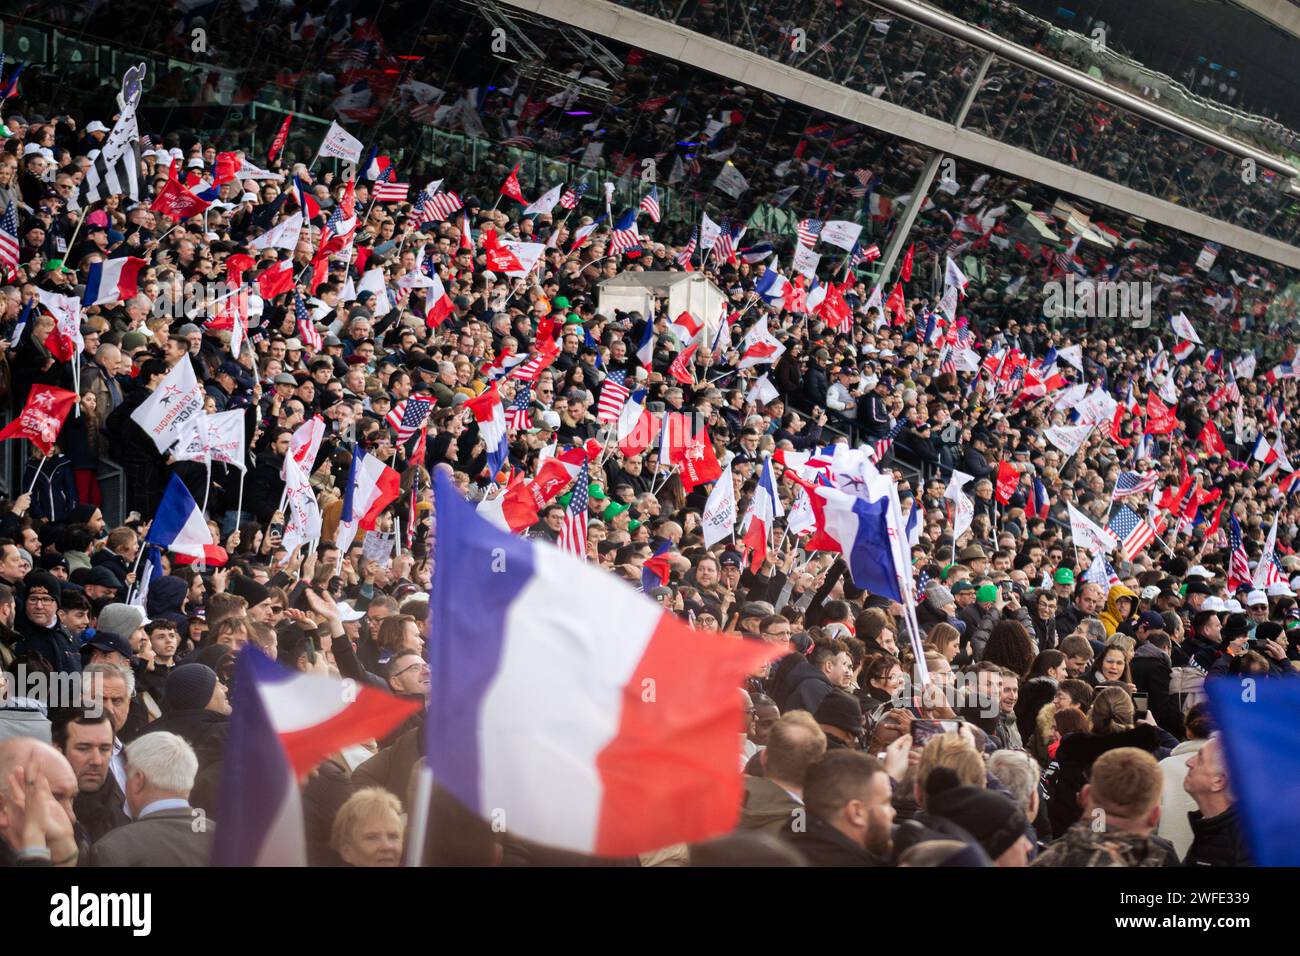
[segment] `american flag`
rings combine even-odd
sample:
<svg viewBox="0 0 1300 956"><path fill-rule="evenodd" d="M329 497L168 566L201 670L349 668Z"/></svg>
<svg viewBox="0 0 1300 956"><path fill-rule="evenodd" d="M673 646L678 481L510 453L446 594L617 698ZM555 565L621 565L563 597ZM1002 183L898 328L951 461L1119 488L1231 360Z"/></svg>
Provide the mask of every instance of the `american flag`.
<svg viewBox="0 0 1300 956"><path fill-rule="evenodd" d="M507 378L528 382L536 382L543 371L553 363L558 356L558 348L547 351L539 351L531 353L526 360L517 365L508 373Z"/></svg>
<svg viewBox="0 0 1300 956"><path fill-rule="evenodd" d="M531 385L527 382L523 382L516 389L514 398L509 406L505 410L505 421L507 429L520 430L525 430L533 428L530 409L531 405Z"/></svg>
<svg viewBox="0 0 1300 956"><path fill-rule="evenodd" d="M621 412L631 394L630 390L626 385L627 372L623 370L616 370L610 372L602 385L598 404L597 417L598 422L605 423L619 422Z"/></svg>
<svg viewBox="0 0 1300 956"><path fill-rule="evenodd" d="M899 418L884 437L875 441L873 445L874 459L877 463L882 461L888 453L896 438L906 426L907 420Z"/></svg>
<svg viewBox="0 0 1300 956"><path fill-rule="evenodd" d="M1248 556L1244 544L1238 519L1235 515L1230 515L1229 524L1229 537L1230 557L1228 577L1228 587L1229 591L1235 592L1240 586L1251 583L1252 577Z"/></svg>
<svg viewBox="0 0 1300 956"><path fill-rule="evenodd" d="M1108 528L1119 539L1121 554L1124 560L1130 561L1151 544L1156 535L1156 530L1144 519L1127 506L1121 505L1109 521Z"/></svg>
<svg viewBox="0 0 1300 956"><path fill-rule="evenodd" d="M851 196L858 199L864 198L868 190L868 187L873 177L872 171L860 168L853 171L852 175L858 184L851 187L849 191Z"/></svg>
<svg viewBox="0 0 1300 956"><path fill-rule="evenodd" d="M584 182L580 182L566 188L559 201L559 206L564 209L570 210L576 207L579 201L588 189L588 184Z"/></svg>
<svg viewBox="0 0 1300 956"><path fill-rule="evenodd" d="M312 321L301 294L295 291L294 300L294 307L296 323L298 334L308 354L315 354L321 350L324 340Z"/></svg>
<svg viewBox="0 0 1300 956"><path fill-rule="evenodd" d="M421 458L413 458L414 466L413 478L409 492L409 505L405 529L406 541L406 547L408 551L412 549L419 521L418 514L418 494L419 462L423 459Z"/></svg>
<svg viewBox="0 0 1300 956"><path fill-rule="evenodd" d="M4 214L0 218L0 277L7 279L15 273L18 265L20 248L17 235L18 228L17 215L17 203L11 201Z"/></svg>
<svg viewBox="0 0 1300 956"><path fill-rule="evenodd" d="M525 135L516 135L502 141L500 145L506 147L514 147L524 149L532 149L536 144L535 138Z"/></svg>
<svg viewBox="0 0 1300 956"><path fill-rule="evenodd" d="M819 219L801 219L797 225L797 240L799 244L810 248L813 247L824 225L823 221Z"/></svg>
<svg viewBox="0 0 1300 956"><path fill-rule="evenodd" d="M587 527L589 500L589 478L587 468L581 467L574 482L569 504L565 511L562 525L558 535L557 544L561 549L585 561L587 556Z"/></svg>
<svg viewBox="0 0 1300 956"><path fill-rule="evenodd" d="M854 247L850 254L849 261L849 269L851 270L856 268L858 264L864 261L871 262L880 258L881 254L879 247L874 243L864 248L859 243L855 243Z"/></svg>
<svg viewBox="0 0 1300 956"><path fill-rule="evenodd" d="M433 407L433 400L428 398L409 398L398 402L390 411L386 417L387 422L397 431L397 444L403 444L423 426Z"/></svg>
<svg viewBox="0 0 1300 956"><path fill-rule="evenodd" d="M1156 470L1152 470L1145 473L1131 472L1125 472L1120 474L1115 483L1113 497L1117 500L1133 495L1142 494L1153 490L1160 480L1160 473Z"/></svg>
<svg viewBox="0 0 1300 956"><path fill-rule="evenodd" d="M375 202L405 202L409 195L410 183L380 182L375 184L373 191Z"/></svg>
<svg viewBox="0 0 1300 956"><path fill-rule="evenodd" d="M1084 575L1084 580L1098 585L1105 589L1120 584L1121 580L1112 564L1103 555L1097 554Z"/></svg>
<svg viewBox="0 0 1300 956"><path fill-rule="evenodd" d="M735 257L738 237L743 233L743 229L736 227L732 227L725 216L721 224L722 228L712 252L719 262L727 263Z"/></svg>
<svg viewBox="0 0 1300 956"><path fill-rule="evenodd" d="M422 193L410 213L410 217L414 219L417 226L433 221L444 221L450 219L452 214L463 208L463 203L460 197L454 192L440 192L432 196Z"/></svg>
<svg viewBox="0 0 1300 956"><path fill-rule="evenodd" d="M646 212L654 223L660 222L661 211L658 199L657 188L652 186L650 191L641 201L639 209Z"/></svg>
<svg viewBox="0 0 1300 956"><path fill-rule="evenodd" d="M675 257L677 264L684 267L690 262L696 248L699 235L699 228L697 225L687 245Z"/></svg>
<svg viewBox="0 0 1300 956"><path fill-rule="evenodd" d="M955 354L949 345L945 345L940 356L940 375L955 375L957 370L955 358Z"/></svg>

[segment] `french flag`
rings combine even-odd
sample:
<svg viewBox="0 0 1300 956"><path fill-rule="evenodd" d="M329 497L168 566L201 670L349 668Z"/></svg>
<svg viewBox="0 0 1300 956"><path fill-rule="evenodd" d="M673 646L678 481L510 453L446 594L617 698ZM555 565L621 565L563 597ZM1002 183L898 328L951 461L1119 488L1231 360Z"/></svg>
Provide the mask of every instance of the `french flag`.
<svg viewBox="0 0 1300 956"><path fill-rule="evenodd" d="M877 474L854 477L853 484L861 496L851 494L834 487L808 485L792 474L791 479L805 488L813 509L817 530L806 546L811 550L832 550L843 554L854 584L874 595L885 596L904 604L901 571L910 574L911 563L906 548L907 535L892 478Z"/></svg>
<svg viewBox="0 0 1300 956"><path fill-rule="evenodd" d="M582 853L620 857L729 832L737 822L742 792L738 761L743 720L736 690L746 675L781 653L772 646L695 632L627 585L548 545L507 534L477 515L441 471L435 477L437 530L427 650L434 685L425 730L428 773L465 807L485 818L502 813L516 836Z"/></svg>
<svg viewBox="0 0 1300 956"><path fill-rule="evenodd" d="M371 153L363 174L364 178L373 182L387 181L392 176L392 165L389 157L378 154L378 146L371 148Z"/></svg>
<svg viewBox="0 0 1300 956"><path fill-rule="evenodd" d="M784 300L790 288L790 284L788 280L774 269L768 268L755 284L754 289L770 305Z"/></svg>
<svg viewBox="0 0 1300 956"><path fill-rule="evenodd" d="M1032 517L1043 519L1048 517L1050 502L1046 488L1041 479L1036 477L1031 484L1027 509Z"/></svg>
<svg viewBox="0 0 1300 956"><path fill-rule="evenodd" d="M374 530L378 517L388 505L398 498L401 492L399 473L372 455L365 453L358 444L354 451L343 501L343 506L335 542L341 550L347 551L359 529Z"/></svg>
<svg viewBox="0 0 1300 956"><path fill-rule="evenodd" d="M224 549L213 543L211 533L201 510L180 478L173 473L146 536L146 543L205 562L219 564L224 563L227 557Z"/></svg>
<svg viewBox="0 0 1300 956"><path fill-rule="evenodd" d="M98 262L91 265L82 302L83 307L87 307L126 300L136 295L138 291L137 277L141 269L148 265L145 259L127 256Z"/></svg>
<svg viewBox="0 0 1300 956"><path fill-rule="evenodd" d="M232 715L220 787L222 838L215 843L212 864L218 866L307 866L305 829L299 782L326 757L356 743L384 736L421 708L419 702L399 699L375 689L289 670L249 644L236 661L234 680L241 693Z"/></svg>
<svg viewBox="0 0 1300 956"><path fill-rule="evenodd" d="M305 185L299 178L295 176L293 185L295 198L306 219L309 221L314 219L320 215L321 210L318 202L313 198Z"/></svg>
<svg viewBox="0 0 1300 956"><path fill-rule="evenodd" d="M1278 455L1276 449L1268 442L1262 433L1257 438L1252 453L1252 458L1265 464L1270 464L1278 459Z"/></svg>
<svg viewBox="0 0 1300 956"><path fill-rule="evenodd" d="M764 462L757 487L750 507L747 526L742 542L751 549L750 571L757 573L767 554L767 540L773 529L776 518L784 516L784 510L777 492L770 456Z"/></svg>
<svg viewBox="0 0 1300 956"><path fill-rule="evenodd" d="M480 435L486 445L489 471L494 476L502 469L508 459L509 450L504 409L495 383L475 398L468 400L465 404L470 410L478 426Z"/></svg>
<svg viewBox="0 0 1300 956"><path fill-rule="evenodd" d="M688 311L684 311L668 327L670 332L675 336L684 347L690 345L696 339L703 327L703 322Z"/></svg>
<svg viewBox="0 0 1300 956"><path fill-rule="evenodd" d="M655 441L659 434L662 424L661 419L647 411L644 406L645 391L639 391L632 394L620 412L617 429L618 447L623 455L637 455Z"/></svg>
<svg viewBox="0 0 1300 956"><path fill-rule="evenodd" d="M651 369L653 360L653 353L655 341L654 316L649 316L646 320L642 337L636 354L638 359L647 370Z"/></svg>

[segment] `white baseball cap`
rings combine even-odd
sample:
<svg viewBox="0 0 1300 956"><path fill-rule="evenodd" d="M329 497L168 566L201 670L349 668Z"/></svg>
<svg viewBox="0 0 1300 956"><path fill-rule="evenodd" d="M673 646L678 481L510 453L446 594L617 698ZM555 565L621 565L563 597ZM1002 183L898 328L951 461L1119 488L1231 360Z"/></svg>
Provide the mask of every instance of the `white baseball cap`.
<svg viewBox="0 0 1300 956"><path fill-rule="evenodd" d="M98 120L94 120L87 124L86 129L85 127L87 133L103 132L108 132L109 130L105 124Z"/></svg>
<svg viewBox="0 0 1300 956"><path fill-rule="evenodd" d="M1232 598L1224 602L1224 611L1228 613L1243 613L1245 610L1236 598Z"/></svg>
<svg viewBox="0 0 1300 956"><path fill-rule="evenodd" d="M1247 606L1251 607L1269 604L1266 592L1261 589L1255 589L1250 591L1247 597Z"/></svg>
<svg viewBox="0 0 1300 956"><path fill-rule="evenodd" d="M337 606L340 613L340 620L345 623L355 621L365 617L365 612L355 609L352 605L347 602L339 602Z"/></svg>
<svg viewBox="0 0 1300 956"><path fill-rule="evenodd" d="M1214 573L1200 565L1194 566L1186 572L1186 577L1198 576L1209 579L1214 578Z"/></svg>
<svg viewBox="0 0 1300 956"><path fill-rule="evenodd" d="M1220 613L1225 610L1224 603L1220 597L1211 595L1202 603L1200 611L1210 611Z"/></svg>
<svg viewBox="0 0 1300 956"><path fill-rule="evenodd" d="M1160 595L1160 588L1155 585L1149 585L1141 589L1139 596L1141 600L1154 601Z"/></svg>
<svg viewBox="0 0 1300 956"><path fill-rule="evenodd" d="M1279 581L1268 586L1266 594L1270 597L1291 597L1295 594L1285 582Z"/></svg>

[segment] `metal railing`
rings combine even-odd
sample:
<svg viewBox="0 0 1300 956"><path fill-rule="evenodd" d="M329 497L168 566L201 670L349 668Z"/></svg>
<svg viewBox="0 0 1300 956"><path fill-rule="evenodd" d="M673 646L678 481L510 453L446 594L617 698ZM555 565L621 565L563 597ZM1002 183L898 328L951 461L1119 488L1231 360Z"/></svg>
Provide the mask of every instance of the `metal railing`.
<svg viewBox="0 0 1300 956"><path fill-rule="evenodd" d="M124 471L118 463L102 455L98 458L97 473L102 499L100 507L103 519L108 527L119 527L126 516L126 483ZM27 490L24 480L24 470L31 455L31 444L23 438L0 441L0 495L12 500ZM0 413L0 428L8 424L14 417L7 412Z"/></svg>

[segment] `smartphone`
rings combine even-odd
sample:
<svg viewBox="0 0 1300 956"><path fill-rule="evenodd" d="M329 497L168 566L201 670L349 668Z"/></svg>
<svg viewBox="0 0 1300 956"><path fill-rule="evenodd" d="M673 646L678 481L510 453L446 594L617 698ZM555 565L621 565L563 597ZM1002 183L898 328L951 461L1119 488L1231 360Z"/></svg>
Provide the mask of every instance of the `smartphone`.
<svg viewBox="0 0 1300 956"><path fill-rule="evenodd" d="M931 720L915 719L911 725L911 733L913 740L913 746L924 746L926 742L934 736L944 733L957 731L963 721L957 719Z"/></svg>
<svg viewBox="0 0 1300 956"><path fill-rule="evenodd" d="M1010 581L1005 581L1001 583L1001 590L1003 598L1007 600L1010 600L1013 594L1013 583Z"/></svg>
<svg viewBox="0 0 1300 956"><path fill-rule="evenodd" d="M285 529L283 523L279 522L273 522L268 529L268 537L273 536L280 537L282 538Z"/></svg>
<svg viewBox="0 0 1300 956"><path fill-rule="evenodd" d="M1132 695L1135 709L1135 717L1140 720L1147 716L1149 705L1149 695L1145 692L1137 692Z"/></svg>

